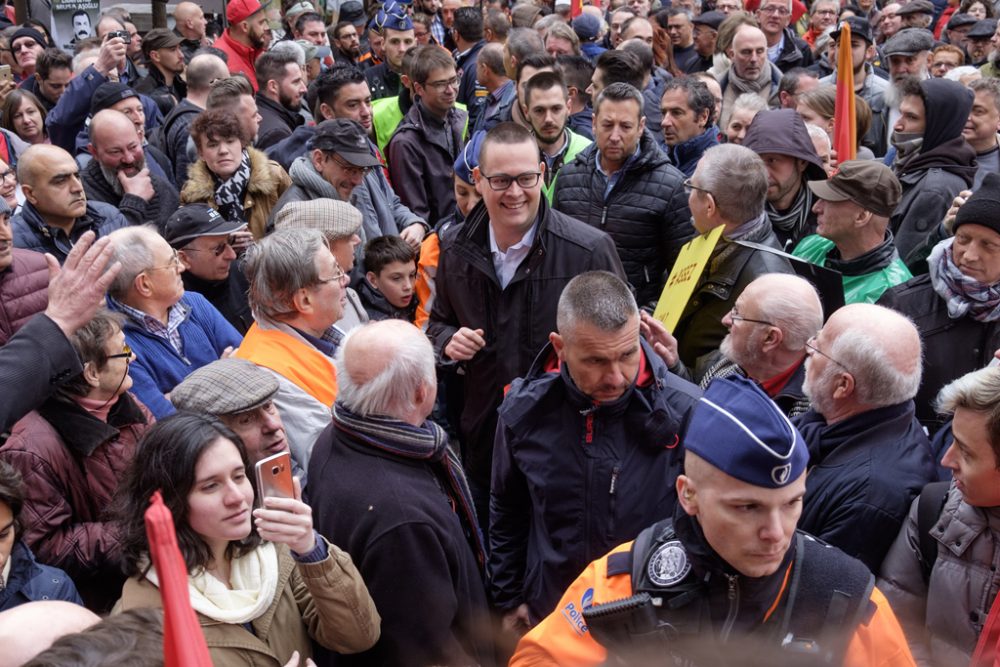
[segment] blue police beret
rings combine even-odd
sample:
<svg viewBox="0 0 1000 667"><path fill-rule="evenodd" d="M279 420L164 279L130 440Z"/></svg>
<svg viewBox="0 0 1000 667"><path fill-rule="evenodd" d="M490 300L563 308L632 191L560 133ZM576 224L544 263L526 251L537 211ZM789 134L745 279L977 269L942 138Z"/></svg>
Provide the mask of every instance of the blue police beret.
<svg viewBox="0 0 1000 667"><path fill-rule="evenodd" d="M472 170L479 165L479 156L481 145L486 134L484 129L474 133L458 156L453 166L455 175L465 182L471 185L473 184Z"/></svg>
<svg viewBox="0 0 1000 667"><path fill-rule="evenodd" d="M754 381L741 377L714 379L693 411L684 442L684 447L728 475L752 485L767 488L781 488L798 479L808 464L808 454L806 444L797 430L763 390Z"/></svg>

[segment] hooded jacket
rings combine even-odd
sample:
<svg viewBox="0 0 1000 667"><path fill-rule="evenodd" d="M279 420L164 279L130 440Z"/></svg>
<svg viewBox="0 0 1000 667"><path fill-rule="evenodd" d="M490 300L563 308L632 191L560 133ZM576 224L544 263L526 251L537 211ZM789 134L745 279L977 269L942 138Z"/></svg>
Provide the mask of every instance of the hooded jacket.
<svg viewBox="0 0 1000 667"><path fill-rule="evenodd" d="M503 611L527 602L533 622L550 614L562 593L585 566L620 543L634 538L644 527L671 515L677 498L673 485L680 470L683 448L677 446L691 410L702 393L698 388L674 375L646 342L641 340L641 362L636 379L618 400L598 404L577 388L566 365L559 363L551 343L545 346L524 378L515 380L500 407L493 467L489 564L493 602Z"/></svg>
<svg viewBox="0 0 1000 667"><path fill-rule="evenodd" d="M657 146L652 134L645 132L641 135L638 156L626 162L615 185L607 192L608 179L598 167L598 144L591 144L560 170L553 196L553 208L606 233L613 239L628 279L635 291L638 303L642 305L658 300L667 276L682 246L695 235L688 207L688 198L683 186L684 175L670 164L668 157Z"/></svg>
<svg viewBox="0 0 1000 667"><path fill-rule="evenodd" d="M810 465L798 528L824 540L865 563L876 574L884 558L905 520L911 500L926 484L935 479L935 465L930 452L930 443L915 415L913 402L909 400L898 404L876 408L832 424L813 409L794 420L809 449Z"/></svg>
<svg viewBox="0 0 1000 667"><path fill-rule="evenodd" d="M815 149L804 122L793 109L778 109L759 113L751 124L743 141L743 146L752 150L759 155L776 154L806 161L806 166L800 181L798 198L805 195L808 208L804 216L786 230L779 221L785 212L775 210L769 201L765 207L781 247L789 251L802 239L816 230L816 216L808 202L813 200L805 181L814 180L826 180L827 174Z"/></svg>
<svg viewBox="0 0 1000 667"><path fill-rule="evenodd" d="M902 161L897 157L894 167L902 187L901 199L890 219L890 228L895 236L900 255L905 259L918 247L943 219L955 196L972 185L977 169L975 152L961 134L970 113L974 97L972 91L954 82L933 77L920 83L924 98L926 124L920 149L912 158Z"/></svg>
<svg viewBox="0 0 1000 667"><path fill-rule="evenodd" d="M692 176L702 155L710 148L719 144L718 138L720 131L714 124L709 126L700 134L689 139L681 144L666 147L666 152L671 164L688 177Z"/></svg>
<svg viewBox="0 0 1000 667"><path fill-rule="evenodd" d="M0 613L25 603L44 600L60 600L82 605L82 601L72 580L60 569L38 563L34 556L25 544L19 541L15 543L9 557L12 566L4 588L0 589Z"/></svg>

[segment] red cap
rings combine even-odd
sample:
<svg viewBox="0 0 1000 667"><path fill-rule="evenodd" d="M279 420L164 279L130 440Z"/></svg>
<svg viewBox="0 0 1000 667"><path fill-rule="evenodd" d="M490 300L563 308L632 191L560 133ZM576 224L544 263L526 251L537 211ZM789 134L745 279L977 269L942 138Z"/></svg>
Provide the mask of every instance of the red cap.
<svg viewBox="0 0 1000 667"><path fill-rule="evenodd" d="M251 16L264 8L259 0L234 0L229 2L226 11L227 20L231 24L242 22Z"/></svg>

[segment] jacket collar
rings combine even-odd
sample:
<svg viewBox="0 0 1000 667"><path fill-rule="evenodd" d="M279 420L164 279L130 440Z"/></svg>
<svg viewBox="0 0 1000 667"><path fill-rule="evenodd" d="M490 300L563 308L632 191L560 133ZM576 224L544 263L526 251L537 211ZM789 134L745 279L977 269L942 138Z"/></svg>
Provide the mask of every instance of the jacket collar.
<svg viewBox="0 0 1000 667"><path fill-rule="evenodd" d="M272 167L269 158L262 152L248 145L247 150L249 154L251 170L251 176L247 188L247 196L277 197L280 184L278 180L271 171ZM214 179L203 159L198 159L190 168L188 180L184 187L184 193L185 201L208 202L214 207L215 197L215 190Z"/></svg>
<svg viewBox="0 0 1000 667"><path fill-rule="evenodd" d="M66 445L75 455L83 457L90 456L98 446L118 436L120 429L135 424L146 424L146 417L127 391L121 395L109 413L107 422L100 421L70 399L59 397L52 397L38 409L39 413L55 430Z"/></svg>
<svg viewBox="0 0 1000 667"><path fill-rule="evenodd" d="M861 276L885 269L895 260L899 257L891 230L887 230L883 242L868 252L859 257L849 260L840 259L840 253L835 245L829 250L824 265L829 268L840 272L845 276Z"/></svg>
<svg viewBox="0 0 1000 667"><path fill-rule="evenodd" d="M304 117L300 114L294 111L288 109L281 104L273 100L262 93L258 92L255 97L258 106L263 106L279 116L281 119L293 129L304 124Z"/></svg>
<svg viewBox="0 0 1000 667"><path fill-rule="evenodd" d="M672 164L679 169L689 161L698 159L709 148L718 144L719 127L711 123L703 132L680 144L667 147L667 154Z"/></svg>
<svg viewBox="0 0 1000 667"><path fill-rule="evenodd" d="M858 414L830 425L821 414L811 409L795 422L807 445L810 455L810 465L833 465L846 460L859 451L871 447L877 431L897 431L913 421L915 410L914 402L910 400L901 403L878 408Z"/></svg>

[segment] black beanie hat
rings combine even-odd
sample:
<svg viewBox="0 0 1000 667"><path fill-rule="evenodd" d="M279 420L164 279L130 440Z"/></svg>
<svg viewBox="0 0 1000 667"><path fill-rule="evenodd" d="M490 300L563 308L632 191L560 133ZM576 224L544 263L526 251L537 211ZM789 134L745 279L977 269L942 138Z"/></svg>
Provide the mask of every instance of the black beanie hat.
<svg viewBox="0 0 1000 667"><path fill-rule="evenodd" d="M962 224L978 224L989 228L1000 234L1000 174L994 173L988 173L984 179L981 185L958 210L953 227L953 231L958 229Z"/></svg>
<svg viewBox="0 0 1000 667"><path fill-rule="evenodd" d="M95 115L100 111L108 108L120 101L132 97L139 97L137 93L129 86L123 83L117 82L105 82L98 87L93 94L91 102L91 115Z"/></svg>

